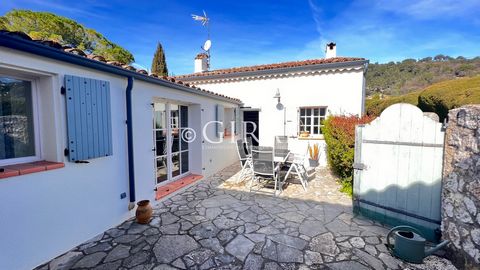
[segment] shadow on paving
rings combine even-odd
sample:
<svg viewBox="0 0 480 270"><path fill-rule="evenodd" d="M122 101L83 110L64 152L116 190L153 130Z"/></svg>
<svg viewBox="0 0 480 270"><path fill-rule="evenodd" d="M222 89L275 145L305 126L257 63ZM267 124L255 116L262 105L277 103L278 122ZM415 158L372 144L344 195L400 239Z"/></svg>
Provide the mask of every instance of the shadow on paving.
<svg viewBox="0 0 480 270"><path fill-rule="evenodd" d="M353 215L351 201L337 192L338 186L327 181L322 185L323 177L318 177L312 181L308 192L301 193L297 188L290 185L282 196L276 198L271 194L261 194L247 191L239 184L235 189L231 183L239 169L238 165L232 165L208 178L158 203L154 208L154 216L149 225L139 225L131 219L118 226L113 228L36 269L155 269L359 269L455 269L448 260L433 256L426 258L425 263L420 265L407 264L390 256L384 244L388 229L377 223ZM316 188L324 192L323 196L317 193ZM295 191L288 198L290 188ZM324 186L330 186L330 190L325 190Z"/></svg>

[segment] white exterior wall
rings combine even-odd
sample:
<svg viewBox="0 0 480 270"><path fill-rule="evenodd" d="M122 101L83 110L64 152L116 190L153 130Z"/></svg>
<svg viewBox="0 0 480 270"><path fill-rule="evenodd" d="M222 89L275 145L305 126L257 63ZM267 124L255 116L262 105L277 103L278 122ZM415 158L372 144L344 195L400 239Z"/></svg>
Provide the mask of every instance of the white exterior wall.
<svg viewBox="0 0 480 270"><path fill-rule="evenodd" d="M132 216L135 211L128 211L128 174L125 99L126 78L0 47L0 73L25 74L37 77L39 84L40 127L43 157L50 161L65 162L65 168L1 179L0 180L0 269L30 269L55 257ZM65 97L60 94L65 74L110 81L112 126L113 156L91 159L89 164L80 164L70 163L63 155L67 140L66 124ZM152 120L153 115L151 104L155 98L167 98L190 104L189 122L193 128L198 129L206 122L214 120L215 104L221 104L229 108L237 105L136 80L133 89L134 146L136 189L137 200L146 199L154 200L154 164ZM190 167L192 172L207 176L238 160L233 144L229 142L222 143L225 148L211 148L207 143L202 145L200 140L190 144ZM127 197L123 199L119 197L122 192L127 192ZM209 133L214 129L213 124Z"/></svg>
<svg viewBox="0 0 480 270"><path fill-rule="evenodd" d="M363 69L340 72L330 72L317 75L307 75L282 78L271 78L206 84L197 82L192 82L198 86L212 91L241 99L246 106L260 109L259 118L259 128L260 145L271 146L273 145L275 135L284 135L284 111L276 110L277 100L273 98L278 87L281 95L281 102L286 109L286 136L297 136L298 124L297 108L308 106L328 106L327 114L343 114L362 115L364 107L364 80ZM292 151L297 153L306 154L308 143L318 143L321 148L325 149L324 140L314 140L291 138L289 144ZM323 150L320 159L320 164L325 165L327 160Z"/></svg>

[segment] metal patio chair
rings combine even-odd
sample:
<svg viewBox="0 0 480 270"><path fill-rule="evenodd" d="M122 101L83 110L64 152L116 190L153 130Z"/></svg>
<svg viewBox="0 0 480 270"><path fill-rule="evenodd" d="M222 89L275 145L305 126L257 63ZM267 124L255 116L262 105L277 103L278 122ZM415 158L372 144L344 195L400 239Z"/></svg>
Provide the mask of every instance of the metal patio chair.
<svg viewBox="0 0 480 270"><path fill-rule="evenodd" d="M240 139L236 141L237 151L241 165L242 169L238 179L237 180L243 179L247 174L251 174L252 172L252 162L251 155L248 155L245 151L243 140Z"/></svg>
<svg viewBox="0 0 480 270"><path fill-rule="evenodd" d="M286 136L275 136L274 141L274 154L275 158L286 158L290 151L288 149L288 137Z"/></svg>
<svg viewBox="0 0 480 270"><path fill-rule="evenodd" d="M246 137L246 147L247 151L246 149L248 155L251 155L251 149L253 145L252 137Z"/></svg>
<svg viewBox="0 0 480 270"><path fill-rule="evenodd" d="M260 179L270 180L274 181L274 193L276 197L277 193L277 186L281 194L283 187L282 189L283 182L279 182L279 165L275 165L273 147L252 146L252 153L253 175L251 182L250 189L251 190L254 181L260 184Z"/></svg>
<svg viewBox="0 0 480 270"><path fill-rule="evenodd" d="M307 155L295 154L291 154L288 159L286 163L287 165L288 163L289 168L285 176L285 179L287 179L291 173L295 174L299 179L301 184L305 191L306 191L308 186L308 182L311 177L315 175L315 170L313 169L307 169L304 165L307 159Z"/></svg>

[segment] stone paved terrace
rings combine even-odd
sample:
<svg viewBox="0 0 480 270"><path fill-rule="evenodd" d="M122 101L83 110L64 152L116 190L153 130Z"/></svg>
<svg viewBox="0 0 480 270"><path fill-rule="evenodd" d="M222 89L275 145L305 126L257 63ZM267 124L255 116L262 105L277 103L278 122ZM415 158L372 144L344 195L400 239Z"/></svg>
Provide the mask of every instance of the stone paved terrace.
<svg viewBox="0 0 480 270"><path fill-rule="evenodd" d="M304 192L299 185L290 184L279 198L268 194L250 193L244 184L238 184L234 175L240 169L236 164L235 164L155 205L154 217L149 225L140 225L131 220L111 229L42 266L37 269L133 269L137 270L184 269L405 269L455 269L448 260L433 256L427 257L424 264L416 265L404 263L390 256L384 245L387 228L352 214L351 200L337 191L338 185L326 169L318 170L316 178L311 181L308 192Z"/></svg>

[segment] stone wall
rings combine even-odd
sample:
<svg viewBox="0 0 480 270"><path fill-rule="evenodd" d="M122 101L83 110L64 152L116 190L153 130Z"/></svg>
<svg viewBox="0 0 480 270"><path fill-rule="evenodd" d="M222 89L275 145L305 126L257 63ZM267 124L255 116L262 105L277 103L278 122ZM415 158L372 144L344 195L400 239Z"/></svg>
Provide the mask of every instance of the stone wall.
<svg viewBox="0 0 480 270"><path fill-rule="evenodd" d="M452 241L448 248L451 259L463 267L469 269L477 269L480 262L480 105L469 105L449 111L449 123L446 131L444 169L444 177L442 191L442 224L443 238Z"/></svg>

